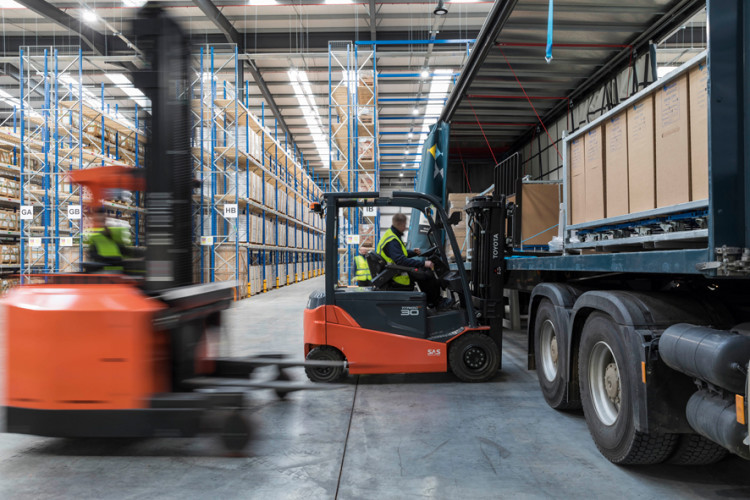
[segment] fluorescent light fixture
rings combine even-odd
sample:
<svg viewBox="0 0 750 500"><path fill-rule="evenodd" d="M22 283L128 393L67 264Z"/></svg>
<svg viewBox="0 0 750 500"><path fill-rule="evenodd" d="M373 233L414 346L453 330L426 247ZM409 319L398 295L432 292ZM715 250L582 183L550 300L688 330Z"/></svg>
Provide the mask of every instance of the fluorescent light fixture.
<svg viewBox="0 0 750 500"><path fill-rule="evenodd" d="M657 67L657 79L659 79L665 76L676 69L678 67L676 66L660 66L662 67Z"/></svg>
<svg viewBox="0 0 750 500"><path fill-rule="evenodd" d="M422 79L426 79L429 78L430 74L428 70L426 69L420 73L420 75Z"/></svg>
<svg viewBox="0 0 750 500"><path fill-rule="evenodd" d="M123 4L128 7L133 7L138 8L142 6L146 3L146 0L123 0Z"/></svg>
<svg viewBox="0 0 750 500"><path fill-rule="evenodd" d="M134 87L132 83L124 74L107 72L106 77L135 102L141 106L146 107L150 106L150 102L139 88Z"/></svg>
<svg viewBox="0 0 750 500"><path fill-rule="evenodd" d="M400 172L399 176L402 177L404 176L404 173L402 172Z"/></svg>
<svg viewBox="0 0 750 500"><path fill-rule="evenodd" d="M414 109L413 107L412 114L417 115L419 111L417 107L415 107Z"/></svg>
<svg viewBox="0 0 750 500"><path fill-rule="evenodd" d="M411 139L413 138L413 133L411 132L408 133L408 138Z"/></svg>
<svg viewBox="0 0 750 500"><path fill-rule="evenodd" d="M406 167L406 163L402 163L402 167Z"/></svg>
<svg viewBox="0 0 750 500"><path fill-rule="evenodd" d="M478 3L484 0L450 0L447 2L452 4L455 3Z"/></svg>
<svg viewBox="0 0 750 500"><path fill-rule="evenodd" d="M323 165L328 165L329 155L328 137L323 132L323 127L319 112L317 107L309 80L305 71L301 70L289 70L288 75L300 108L313 140L313 142Z"/></svg>
<svg viewBox="0 0 750 500"><path fill-rule="evenodd" d="M425 135L429 133L430 128L437 120L432 116L440 115L442 111L444 101L448 95L452 81L453 69L435 69L432 75L428 97L428 103L424 112L425 117L422 126L421 134Z"/></svg>
<svg viewBox="0 0 750 500"><path fill-rule="evenodd" d="M89 24L93 24L98 22L99 18L96 13L92 10L88 9L83 9L81 13L81 17L82 21Z"/></svg>
<svg viewBox="0 0 750 500"><path fill-rule="evenodd" d="M268 6L277 5L278 2L275 0L248 0L248 5L251 6Z"/></svg>
<svg viewBox="0 0 750 500"><path fill-rule="evenodd" d="M25 8L13 0L0 0L0 8Z"/></svg>
<svg viewBox="0 0 750 500"><path fill-rule="evenodd" d="M352 4L354 0L325 0L325 4L334 5Z"/></svg>
<svg viewBox="0 0 750 500"><path fill-rule="evenodd" d="M408 155L409 154L409 150L407 148L404 152L405 155Z"/></svg>

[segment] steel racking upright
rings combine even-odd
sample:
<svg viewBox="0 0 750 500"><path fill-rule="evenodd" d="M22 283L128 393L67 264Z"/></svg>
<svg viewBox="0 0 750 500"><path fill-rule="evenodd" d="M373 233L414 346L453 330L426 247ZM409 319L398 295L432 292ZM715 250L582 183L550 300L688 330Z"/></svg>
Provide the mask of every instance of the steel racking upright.
<svg viewBox="0 0 750 500"><path fill-rule="evenodd" d="M20 213L18 257L21 280L28 279L32 273L76 271L83 258L82 225L84 220L82 206L84 198L79 186L70 184L65 177L71 170L103 165L140 165L139 141L144 142L135 123L120 115L116 105L114 114L105 100L103 84L99 97L83 86L83 55L80 47L51 47L25 46L19 50L19 91L18 107L13 116L13 128L2 126L0 140L14 148L13 163L18 167L19 185L18 209ZM135 215L135 244L139 244L138 207L132 204L108 201L104 204L118 215Z"/></svg>
<svg viewBox="0 0 750 500"><path fill-rule="evenodd" d="M239 88L238 53L235 44L202 46L195 58L196 75L192 83L193 137L193 156L197 177L201 184L201 193L196 200L196 245L195 258L199 281L235 280L239 283L236 296L240 297L309 278L322 272L322 222L306 210L310 202L319 199L321 193L306 162L288 143L288 138L279 136L276 121L272 128L267 124L263 104L259 118L249 111L248 93Z"/></svg>
<svg viewBox="0 0 750 500"><path fill-rule="evenodd" d="M379 153L377 126L377 65L375 48L365 51L350 41L330 41L329 46L329 187L335 191L378 191ZM360 209L348 208L345 220L340 223L338 273L340 283L351 284L353 276L353 261L359 250L360 242L374 248L378 235L376 229L379 225L379 214L366 214Z"/></svg>

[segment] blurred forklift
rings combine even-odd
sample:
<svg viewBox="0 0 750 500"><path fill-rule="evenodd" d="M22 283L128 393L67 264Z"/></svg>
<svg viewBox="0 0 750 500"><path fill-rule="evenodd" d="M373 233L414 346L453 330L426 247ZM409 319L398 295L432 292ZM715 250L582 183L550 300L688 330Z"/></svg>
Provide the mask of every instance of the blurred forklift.
<svg viewBox="0 0 750 500"><path fill-rule="evenodd" d="M12 291L4 302L6 318L7 366L6 422L8 432L57 437L188 437L215 431L229 450L241 450L249 441L251 428L242 414L247 389L273 389L280 398L296 390L331 387L292 381L286 369L306 363L287 361L277 355L233 359L209 356L209 352L222 351L219 337L223 311L231 305L236 282L193 284L191 218L194 183L190 150L189 79L190 48L180 27L159 8L149 3L139 13L132 29L146 60L146 68L134 74L135 83L152 102L151 136L143 170L116 166L75 171L70 178L90 190L95 212L109 189L145 190L146 226L146 252L138 273L103 274L102 263L86 263L86 273L38 276L35 280L44 283L23 285ZM275 375L266 380L251 378L257 369L266 367ZM342 363L312 362L316 366L338 366Z"/></svg>

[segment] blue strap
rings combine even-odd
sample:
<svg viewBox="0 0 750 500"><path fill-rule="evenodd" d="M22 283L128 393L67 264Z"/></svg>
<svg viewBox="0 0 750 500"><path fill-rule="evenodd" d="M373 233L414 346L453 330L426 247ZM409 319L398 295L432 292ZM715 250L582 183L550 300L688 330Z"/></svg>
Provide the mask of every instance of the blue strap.
<svg viewBox="0 0 750 500"><path fill-rule="evenodd" d="M547 29L548 27L547 39L546 52L545 59L547 63L550 63L552 59L553 32L553 0L549 0L548 24Z"/></svg>

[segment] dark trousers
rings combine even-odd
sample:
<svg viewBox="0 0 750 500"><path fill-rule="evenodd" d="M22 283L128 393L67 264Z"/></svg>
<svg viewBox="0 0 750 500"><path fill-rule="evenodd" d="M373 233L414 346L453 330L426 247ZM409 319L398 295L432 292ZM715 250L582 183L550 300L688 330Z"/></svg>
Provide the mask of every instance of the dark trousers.
<svg viewBox="0 0 750 500"><path fill-rule="evenodd" d="M419 278L415 279L421 291L426 294L426 301L428 306L432 307L436 307L440 300L440 291L441 293L439 282L435 276L431 273L423 273L424 276L420 276Z"/></svg>

